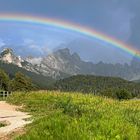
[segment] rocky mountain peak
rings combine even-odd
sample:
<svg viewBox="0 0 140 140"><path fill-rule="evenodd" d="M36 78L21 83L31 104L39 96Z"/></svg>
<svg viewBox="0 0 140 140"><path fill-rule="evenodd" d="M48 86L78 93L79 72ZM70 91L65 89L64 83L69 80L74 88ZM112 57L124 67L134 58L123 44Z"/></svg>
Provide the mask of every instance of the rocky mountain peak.
<svg viewBox="0 0 140 140"><path fill-rule="evenodd" d="M65 49L60 49L55 52L55 53L59 53L67 55L70 55L70 50L67 48L63 48Z"/></svg>
<svg viewBox="0 0 140 140"><path fill-rule="evenodd" d="M72 75L83 73L87 73L85 72L85 68L89 67L89 64L88 64L81 60L80 56L76 53L71 53L69 49L67 48L63 48L65 49L60 49L56 51L42 59L42 62L40 62L44 65L42 66L46 66L52 69L53 69L53 68L58 70L64 73L66 73Z"/></svg>
<svg viewBox="0 0 140 140"><path fill-rule="evenodd" d="M2 50L1 55L2 56L8 55L9 54L13 55L13 50L10 48L6 48Z"/></svg>
<svg viewBox="0 0 140 140"><path fill-rule="evenodd" d="M76 53L71 53L69 49L67 48L63 48L65 49L60 49L56 51L49 55L54 57L58 59L60 59L66 61L64 60L69 61L73 62L72 61L76 62L74 61L78 62L76 61L81 61L81 60L80 56Z"/></svg>
<svg viewBox="0 0 140 140"><path fill-rule="evenodd" d="M11 63L17 65L17 66L22 67L21 61L22 63L23 61L20 56L16 56L11 48L5 48L5 50L4 48L0 54L0 60L7 63Z"/></svg>

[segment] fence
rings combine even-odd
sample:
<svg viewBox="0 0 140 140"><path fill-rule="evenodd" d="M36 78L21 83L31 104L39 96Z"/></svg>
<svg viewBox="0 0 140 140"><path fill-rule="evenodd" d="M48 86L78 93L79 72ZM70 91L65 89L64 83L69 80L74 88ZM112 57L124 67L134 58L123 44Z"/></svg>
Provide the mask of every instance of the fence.
<svg viewBox="0 0 140 140"><path fill-rule="evenodd" d="M4 99L13 93L10 93L12 92L7 91L0 91L0 97Z"/></svg>

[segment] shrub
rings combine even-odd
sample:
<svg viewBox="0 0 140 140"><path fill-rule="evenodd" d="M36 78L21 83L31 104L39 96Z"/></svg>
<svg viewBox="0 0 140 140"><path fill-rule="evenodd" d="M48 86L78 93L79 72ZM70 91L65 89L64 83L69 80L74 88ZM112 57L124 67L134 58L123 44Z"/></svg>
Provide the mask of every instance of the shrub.
<svg viewBox="0 0 140 140"><path fill-rule="evenodd" d="M131 99L132 97L131 93L128 91L124 89L119 89L121 90L117 90L115 93L117 97L119 100L126 99Z"/></svg>

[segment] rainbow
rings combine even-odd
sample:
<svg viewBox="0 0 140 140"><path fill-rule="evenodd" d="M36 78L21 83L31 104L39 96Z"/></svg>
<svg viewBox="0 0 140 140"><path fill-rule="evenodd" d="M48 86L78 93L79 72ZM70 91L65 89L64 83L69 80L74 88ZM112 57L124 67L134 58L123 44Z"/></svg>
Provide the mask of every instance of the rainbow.
<svg viewBox="0 0 140 140"><path fill-rule="evenodd" d="M62 29L69 30L76 32L77 32L86 36L88 36L98 40L105 43L109 44L114 47L118 48L132 55L137 55L140 59L140 50L139 50L124 43L112 37L110 37L91 28L85 27L82 26L77 24L71 23L56 19L48 18L37 16L22 15L21 13L20 15L14 14L0 14L0 21L10 21L26 23L37 24L43 25L47 25L57 27Z"/></svg>

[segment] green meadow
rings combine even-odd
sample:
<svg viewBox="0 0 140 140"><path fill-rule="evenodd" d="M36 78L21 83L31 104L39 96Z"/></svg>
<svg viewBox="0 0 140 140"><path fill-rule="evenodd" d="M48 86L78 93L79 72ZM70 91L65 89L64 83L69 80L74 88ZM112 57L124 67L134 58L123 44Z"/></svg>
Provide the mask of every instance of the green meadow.
<svg viewBox="0 0 140 140"><path fill-rule="evenodd" d="M6 100L10 103L23 106L23 111L29 112L32 116L33 122L25 127L25 134L18 136L13 137L17 140L140 140L140 100L129 100L121 101L95 96L91 94L72 93L68 93L52 91L38 91L40 92L19 93L15 93Z"/></svg>

